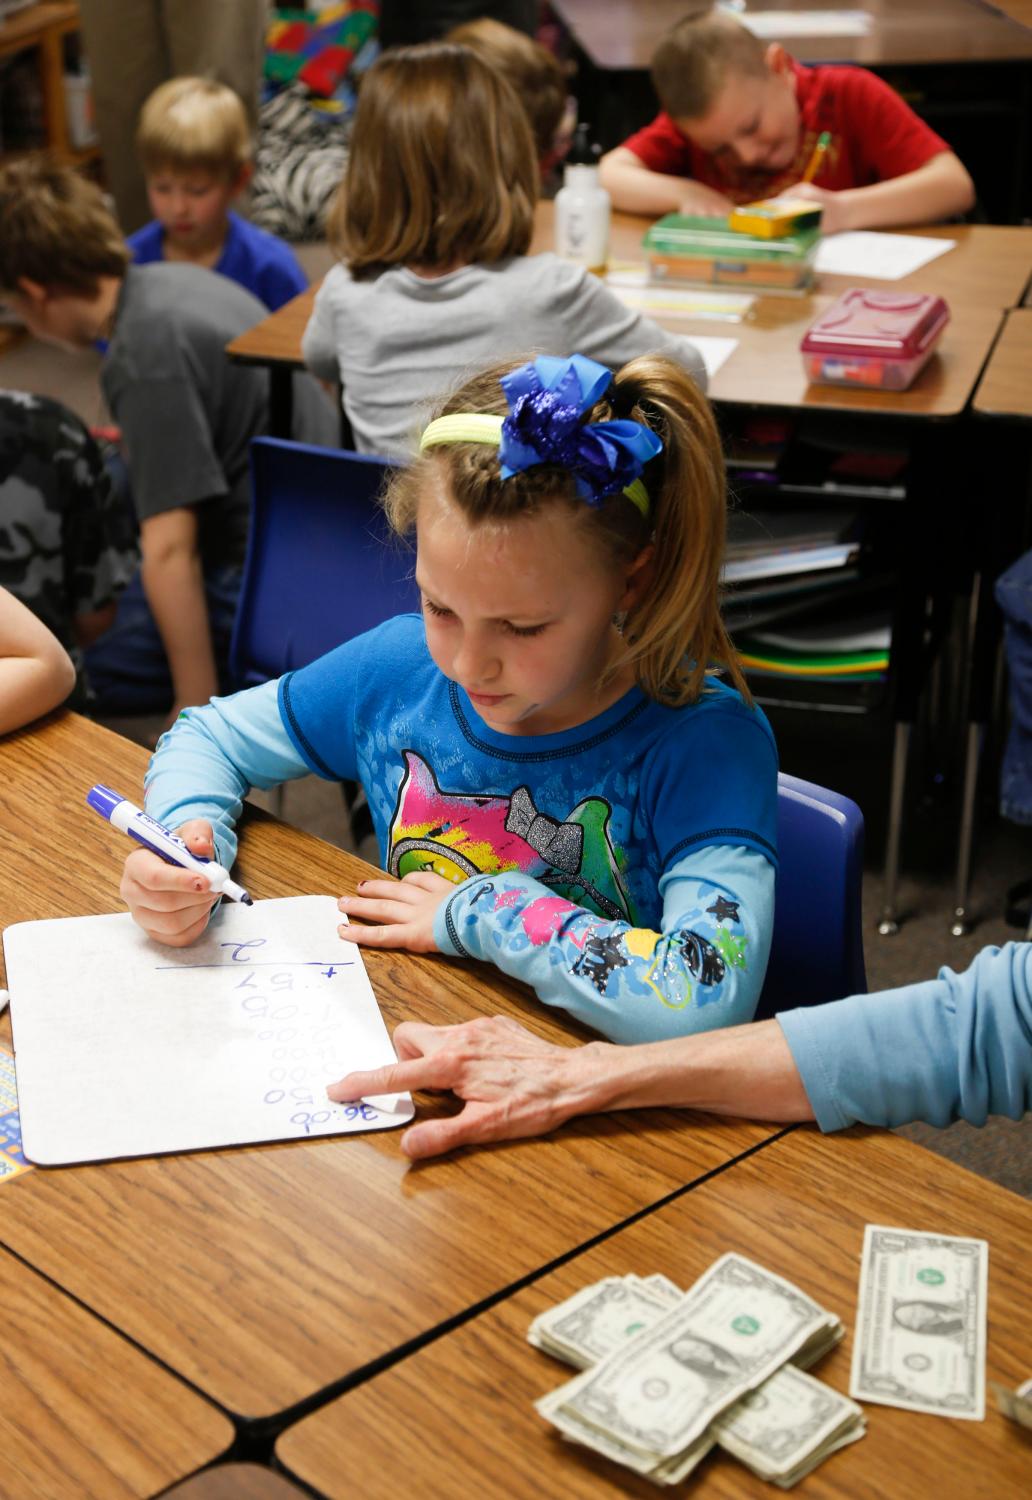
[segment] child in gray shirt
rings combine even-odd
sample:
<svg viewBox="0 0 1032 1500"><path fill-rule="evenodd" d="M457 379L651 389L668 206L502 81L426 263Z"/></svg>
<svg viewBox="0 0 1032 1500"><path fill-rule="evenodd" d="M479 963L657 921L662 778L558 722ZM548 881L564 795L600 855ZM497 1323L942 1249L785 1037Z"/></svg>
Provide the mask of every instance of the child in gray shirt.
<svg viewBox="0 0 1032 1500"><path fill-rule="evenodd" d="M115 623L86 654L86 671L100 706L112 712L153 712L206 700L226 683L228 647L247 538L249 508L248 445L267 425L268 373L228 362L224 346L266 316L264 307L250 292L211 270L178 262L130 267L128 252L98 188L65 166L32 156L0 169L0 289L29 328L40 337L77 348L108 340L101 381L113 418L118 424L139 526L141 571L119 598ZM335 442L335 414L307 376L298 411L306 438L326 444Z"/></svg>
<svg viewBox="0 0 1032 1500"><path fill-rule="evenodd" d="M666 353L705 385L704 365L696 347L626 307L594 275L550 253L528 256L538 184L536 154L524 110L510 85L470 49L452 44L437 43L387 52L368 70L356 112L348 170L334 210L331 234L343 260L323 280L302 344L306 364L317 376L339 381L357 449L401 458L410 454L423 409L448 383L494 360L524 353L566 354L572 348L614 368L646 352Z"/></svg>

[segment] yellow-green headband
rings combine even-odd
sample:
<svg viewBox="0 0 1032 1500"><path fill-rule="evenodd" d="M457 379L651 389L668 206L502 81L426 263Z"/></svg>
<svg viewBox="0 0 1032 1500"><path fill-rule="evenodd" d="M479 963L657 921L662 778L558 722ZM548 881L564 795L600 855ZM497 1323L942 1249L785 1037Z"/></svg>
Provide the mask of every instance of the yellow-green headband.
<svg viewBox="0 0 1032 1500"><path fill-rule="evenodd" d="M452 413L437 418L430 422L421 435L419 447L420 453L435 446L465 443L480 443L500 447L504 418L499 415L468 413ZM648 492L641 479L635 479L621 491L636 507L644 519L648 519L650 507Z"/></svg>

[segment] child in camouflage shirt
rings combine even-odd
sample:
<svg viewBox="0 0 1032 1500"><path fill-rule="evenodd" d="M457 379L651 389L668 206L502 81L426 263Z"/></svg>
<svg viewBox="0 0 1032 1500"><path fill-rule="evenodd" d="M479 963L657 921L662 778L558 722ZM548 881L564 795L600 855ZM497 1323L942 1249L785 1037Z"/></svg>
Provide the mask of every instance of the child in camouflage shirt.
<svg viewBox="0 0 1032 1500"><path fill-rule="evenodd" d="M0 582L43 622L72 656L78 675L77 705L86 706L91 698L83 672L81 650L99 638L114 618L116 594L132 576L138 561L132 516L115 495L99 447L77 416L56 401L18 391L0 390Z"/></svg>

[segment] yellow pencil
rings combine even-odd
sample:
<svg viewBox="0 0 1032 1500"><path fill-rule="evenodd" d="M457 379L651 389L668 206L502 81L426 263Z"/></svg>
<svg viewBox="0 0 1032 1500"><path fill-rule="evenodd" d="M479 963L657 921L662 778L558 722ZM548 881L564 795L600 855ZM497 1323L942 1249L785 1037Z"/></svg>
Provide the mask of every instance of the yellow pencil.
<svg viewBox="0 0 1032 1500"><path fill-rule="evenodd" d="M803 183L810 183L819 169L831 141L831 132L823 131L818 138L811 156L801 179Z"/></svg>

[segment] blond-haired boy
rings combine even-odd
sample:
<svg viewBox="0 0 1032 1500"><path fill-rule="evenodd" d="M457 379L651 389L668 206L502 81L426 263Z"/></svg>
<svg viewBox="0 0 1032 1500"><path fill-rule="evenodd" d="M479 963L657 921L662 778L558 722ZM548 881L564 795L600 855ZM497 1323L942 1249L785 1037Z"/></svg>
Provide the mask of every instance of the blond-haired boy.
<svg viewBox="0 0 1032 1500"><path fill-rule="evenodd" d="M970 175L945 141L922 122L888 85L862 68L847 66L802 66L776 42L766 46L734 16L716 6L683 18L659 44L652 62L652 77L663 110L653 122L603 158L601 179L618 209L646 214L674 212L725 216L733 205L782 194L822 203L824 232L937 222L967 211L976 197ZM812 181L803 181L824 132L830 140L816 159Z"/></svg>
<svg viewBox="0 0 1032 1500"><path fill-rule="evenodd" d="M248 185L252 171L250 132L244 106L236 94L223 84L205 78L179 77L160 85L147 99L140 116L136 140L154 220L127 238L135 262L184 261L210 268L245 287L273 311L307 288L307 280L291 248L275 236L241 218L230 207Z"/></svg>

